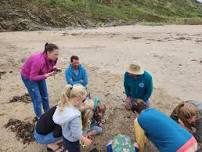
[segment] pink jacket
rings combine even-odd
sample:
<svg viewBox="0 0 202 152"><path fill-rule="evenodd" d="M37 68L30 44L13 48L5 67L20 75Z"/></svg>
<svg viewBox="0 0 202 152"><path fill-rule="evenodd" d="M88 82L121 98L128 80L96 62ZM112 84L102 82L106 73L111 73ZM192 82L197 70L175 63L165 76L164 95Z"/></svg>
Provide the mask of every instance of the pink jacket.
<svg viewBox="0 0 202 152"><path fill-rule="evenodd" d="M46 74L53 71L53 67L55 66L57 61L53 61L49 60L46 54L42 52L40 52L32 55L27 59L21 68L21 74L31 80L38 81L46 79L45 77L45 73Z"/></svg>

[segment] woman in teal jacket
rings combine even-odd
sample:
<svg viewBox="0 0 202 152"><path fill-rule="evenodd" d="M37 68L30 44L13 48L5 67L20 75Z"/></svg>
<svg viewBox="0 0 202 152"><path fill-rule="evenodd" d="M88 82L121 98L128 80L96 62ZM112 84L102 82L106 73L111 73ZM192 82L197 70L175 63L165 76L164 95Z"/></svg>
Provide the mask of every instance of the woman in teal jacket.
<svg viewBox="0 0 202 152"><path fill-rule="evenodd" d="M153 89L153 84L152 77L148 72L143 70L139 65L131 64L128 71L125 73L124 78L124 84L125 92L127 97L125 102L126 104L126 109L131 109L132 102L136 101L134 100L137 99L141 99L146 103L148 104L150 96L151 96Z"/></svg>

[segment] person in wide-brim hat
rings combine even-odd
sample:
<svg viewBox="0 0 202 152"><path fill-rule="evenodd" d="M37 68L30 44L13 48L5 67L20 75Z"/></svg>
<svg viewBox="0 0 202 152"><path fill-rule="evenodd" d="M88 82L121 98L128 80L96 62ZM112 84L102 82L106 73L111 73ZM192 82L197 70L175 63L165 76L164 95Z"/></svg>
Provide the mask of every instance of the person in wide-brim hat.
<svg viewBox="0 0 202 152"><path fill-rule="evenodd" d="M142 99L144 102L148 103L148 102L153 90L153 83L151 74L144 70L144 68L138 64L131 64L126 72L125 71L124 78L124 86L126 97L127 95L125 102L126 109L130 110L131 108L132 102L136 100L134 99Z"/></svg>
<svg viewBox="0 0 202 152"><path fill-rule="evenodd" d="M131 64L128 69L128 73L135 75L140 75L144 74L144 69L140 66L135 64Z"/></svg>

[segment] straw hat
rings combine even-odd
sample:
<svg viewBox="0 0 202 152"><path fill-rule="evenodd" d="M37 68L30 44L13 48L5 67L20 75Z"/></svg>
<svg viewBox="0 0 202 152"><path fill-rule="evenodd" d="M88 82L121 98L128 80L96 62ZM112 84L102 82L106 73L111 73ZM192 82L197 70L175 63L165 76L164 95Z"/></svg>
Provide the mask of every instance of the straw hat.
<svg viewBox="0 0 202 152"><path fill-rule="evenodd" d="M144 69L140 66L136 64L132 64L129 66L128 73L136 75L140 75L144 74Z"/></svg>

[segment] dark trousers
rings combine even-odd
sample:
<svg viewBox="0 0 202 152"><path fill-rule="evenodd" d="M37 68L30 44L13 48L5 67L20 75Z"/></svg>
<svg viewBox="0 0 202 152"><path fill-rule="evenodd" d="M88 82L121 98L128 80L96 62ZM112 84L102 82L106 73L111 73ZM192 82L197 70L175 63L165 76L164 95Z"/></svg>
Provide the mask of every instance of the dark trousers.
<svg viewBox="0 0 202 152"><path fill-rule="evenodd" d="M80 142L79 141L73 142L68 141L68 140L63 137L63 141L64 149L67 150L69 151L67 152L80 152Z"/></svg>

